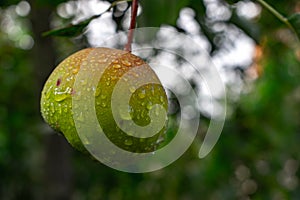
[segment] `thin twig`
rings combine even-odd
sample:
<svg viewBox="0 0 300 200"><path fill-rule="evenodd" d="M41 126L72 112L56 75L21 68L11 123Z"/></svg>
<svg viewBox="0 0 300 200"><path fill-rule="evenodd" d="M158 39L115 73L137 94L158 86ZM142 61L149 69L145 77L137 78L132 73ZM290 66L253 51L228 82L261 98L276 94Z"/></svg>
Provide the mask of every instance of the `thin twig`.
<svg viewBox="0 0 300 200"><path fill-rule="evenodd" d="M291 30L294 30L293 26L290 23L286 17L285 17L281 14L275 9L273 7L263 0L257 0L261 5L269 11L277 18L282 22L288 26Z"/></svg>
<svg viewBox="0 0 300 200"><path fill-rule="evenodd" d="M124 50L131 52L131 48L134 32L134 31L136 24L136 19L138 8L138 0L134 0L132 1L131 12L131 16L130 27L129 27L127 43L124 48Z"/></svg>
<svg viewBox="0 0 300 200"><path fill-rule="evenodd" d="M113 7L114 7L120 3L126 2L130 2L133 0L116 0L103 12L99 14L93 16L87 19L76 24L69 24L69 25L65 27L52 30L42 33L42 36L47 36L51 35L56 36L63 36L72 37L77 36L80 34L82 34L83 30L88 26L91 21L102 16L105 13L111 11Z"/></svg>

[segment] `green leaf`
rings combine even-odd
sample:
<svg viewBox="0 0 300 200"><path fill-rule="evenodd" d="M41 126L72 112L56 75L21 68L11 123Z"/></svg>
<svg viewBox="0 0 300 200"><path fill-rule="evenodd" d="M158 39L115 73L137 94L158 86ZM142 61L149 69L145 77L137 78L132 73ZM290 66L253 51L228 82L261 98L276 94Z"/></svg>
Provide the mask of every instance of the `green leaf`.
<svg viewBox="0 0 300 200"><path fill-rule="evenodd" d="M289 17L288 18L289 23L290 23L297 35L300 41L300 13L296 13L294 14Z"/></svg>
<svg viewBox="0 0 300 200"><path fill-rule="evenodd" d="M48 31L43 33L42 35L45 36L51 36L70 37L74 37L79 35L83 33L85 29L93 19L95 19L101 16L105 13L111 10L114 6L118 5L118 3L127 2L133 1L131 0L117 0L113 2L108 9L106 9L103 13L96 15L93 16L75 25L71 24L66 27L58 29Z"/></svg>
<svg viewBox="0 0 300 200"><path fill-rule="evenodd" d="M92 20L96 18L102 16L100 15L95 15L91 17L90 18L83 21L75 25L71 24L66 27L58 29L48 31L43 33L43 36L53 36L70 37L74 37L79 35L83 33L85 29Z"/></svg>

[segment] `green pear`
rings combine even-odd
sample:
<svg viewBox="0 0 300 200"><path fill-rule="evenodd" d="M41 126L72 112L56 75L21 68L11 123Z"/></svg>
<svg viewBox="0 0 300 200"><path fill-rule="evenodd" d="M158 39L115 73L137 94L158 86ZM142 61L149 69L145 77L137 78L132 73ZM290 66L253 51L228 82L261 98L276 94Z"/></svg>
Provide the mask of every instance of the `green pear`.
<svg viewBox="0 0 300 200"><path fill-rule="evenodd" d="M93 81L97 81L96 87L90 88L94 94L95 104L95 109L98 122L107 138L115 145L127 151L139 153L153 152L158 148L165 135L167 123L166 115L163 119L163 125L156 133L151 136L142 138L138 137L139 133L128 133L121 128L115 118L112 106L112 102L124 104L126 92L130 91L131 95L128 101L128 111L125 112L124 119L133 121L136 126L145 127L152 123L156 120L161 121L161 116L151 115L151 110L153 106L159 104L167 111L168 107L168 100L164 89L154 71L140 58L127 51L107 48L88 48L79 51L66 58L56 67L46 82L42 91L41 98L41 112L44 119L53 129L63 134L68 141L73 147L82 152L87 152L85 146L79 136L74 123L74 115L72 103L72 99L76 95L77 99L84 99L86 94L79 94L74 86L75 80L80 82L80 89L89 89L89 82ZM90 76L90 79L77 80L79 72L92 74L96 70L101 71L101 77ZM129 84L124 84L128 79L132 83L137 83L142 82L147 79L149 83L142 85L133 86ZM122 98L113 99L114 95ZM115 91L117 84L119 89ZM85 112L83 107L81 112Z"/></svg>

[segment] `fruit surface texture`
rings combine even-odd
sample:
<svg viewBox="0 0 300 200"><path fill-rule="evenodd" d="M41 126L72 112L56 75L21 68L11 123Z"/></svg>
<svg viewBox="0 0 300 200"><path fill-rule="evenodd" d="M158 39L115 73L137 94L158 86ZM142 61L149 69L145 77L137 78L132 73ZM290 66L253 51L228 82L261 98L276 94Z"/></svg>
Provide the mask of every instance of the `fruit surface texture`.
<svg viewBox="0 0 300 200"><path fill-rule="evenodd" d="M66 58L56 67L46 82L43 89L41 99L41 112L44 119L53 129L63 134L71 145L79 151L86 152L86 144L78 134L74 121L74 115L78 120L83 113L88 112L84 106L77 108L74 112L74 107L82 104L76 104L71 100L76 96L76 100L83 101L88 98L93 98L97 121L107 138L115 145L124 150L137 153L143 153L155 151L164 137L167 124L167 117L156 112L159 104L167 113L168 105L168 100L164 89L154 71L140 58L126 51L107 48L88 48L79 51ZM142 127L140 129L121 128L120 124L132 122L134 126ZM146 127L156 132L146 136L142 128ZM148 126L152 123L164 124L160 127L152 126ZM89 84L93 81L97 81L95 85ZM81 122L86 123L84 116ZM92 97L88 97L87 94L92 94ZM116 120L116 116L120 116L118 120ZM83 76L79 77L80 72ZM87 91L87 93L80 92Z"/></svg>

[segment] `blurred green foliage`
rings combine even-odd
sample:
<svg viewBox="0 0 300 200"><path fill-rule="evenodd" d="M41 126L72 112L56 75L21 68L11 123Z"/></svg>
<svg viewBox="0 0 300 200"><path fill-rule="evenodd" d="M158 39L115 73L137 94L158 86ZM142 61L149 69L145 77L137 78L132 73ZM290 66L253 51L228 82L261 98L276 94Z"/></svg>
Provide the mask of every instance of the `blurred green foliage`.
<svg viewBox="0 0 300 200"><path fill-rule="evenodd" d="M67 196L72 199L179 199L300 199L299 177L300 153L299 143L300 139L300 70L299 46L293 34L268 11L263 10L259 17L251 20L244 18L236 13L235 7L238 3L250 1L229 1L219 1L233 12L230 18L226 19L226 23L237 27L256 42L262 49L262 56L255 64L264 72L254 81L243 80L245 90L237 101L229 97L229 113L220 139L211 153L201 161L197 156L202 135L200 134L188 151L179 159L168 167L155 172L143 174L131 174L115 171L74 151L71 155L69 170L72 174L71 185L72 189ZM42 122L38 110L39 99L36 90L38 88L33 65L33 58L38 57L37 53L29 49L22 49L14 39L9 37L9 33L5 28L5 12L0 12L0 131L0 199L43 199L43 194L48 189L45 185L45 161L49 155L45 153L45 139L49 130ZM168 24L179 29L176 23L181 8L188 6L194 10L196 19L204 36L210 44L212 53L224 47L215 39L219 36L223 36L228 33L215 31L212 27L212 23L207 15L206 4L202 1L191 0L177 1L159 1L141 0L143 11L139 18L139 26L158 26L162 24ZM284 1L269 0L268 2L287 16L293 15L299 5L298 0ZM19 1L0 1L1 11L14 10L13 6ZM64 1L38 1L43 3L38 4L35 8L49 6L56 13L55 6ZM205 119L201 121L200 132L205 132L209 122ZM61 163L52 163L56 170L60 170ZM56 49L63 49L64 43L60 40L55 45L62 45ZM30 16L19 16L18 21ZM34 37L30 30L27 34ZM57 191L64 186L58 185ZM68 46L70 41L65 41Z"/></svg>
<svg viewBox="0 0 300 200"><path fill-rule="evenodd" d="M288 20L291 24L293 27L295 31L298 36L299 39L300 37L300 12L296 13L292 15L288 18Z"/></svg>
<svg viewBox="0 0 300 200"><path fill-rule="evenodd" d="M37 99L34 95L35 83L32 73L32 68L28 51L17 48L13 46L7 41L2 41L0 45L0 84L1 88L0 103L0 168L1 176L0 187L1 199L5 199L30 198L39 185L34 183L39 175L40 152L40 139L36 130L36 117L38 113L33 109L32 105L37 103ZM3 33L0 33L4 38Z"/></svg>

